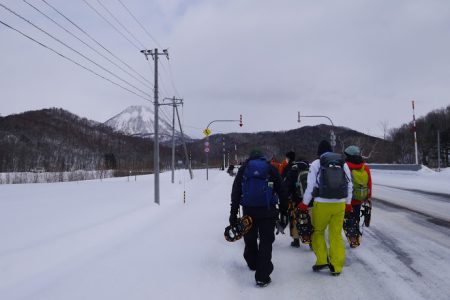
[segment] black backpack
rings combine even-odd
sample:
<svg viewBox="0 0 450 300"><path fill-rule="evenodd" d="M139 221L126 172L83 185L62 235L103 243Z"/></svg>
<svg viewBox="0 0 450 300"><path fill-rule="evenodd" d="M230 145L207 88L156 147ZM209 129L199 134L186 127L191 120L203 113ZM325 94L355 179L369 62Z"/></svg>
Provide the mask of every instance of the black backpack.
<svg viewBox="0 0 450 300"><path fill-rule="evenodd" d="M295 184L295 189L298 199L303 199L304 193L307 187L307 179L309 171L309 163L308 163L304 161L300 161L298 162L294 162L294 165L292 166L292 170L295 170L297 173Z"/></svg>
<svg viewBox="0 0 450 300"><path fill-rule="evenodd" d="M317 196L323 198L334 199L338 199L347 198L348 194L348 184L349 180L346 175L344 169L345 161L342 155L336 153L328 152L323 154L320 158L320 182L318 182L318 192Z"/></svg>

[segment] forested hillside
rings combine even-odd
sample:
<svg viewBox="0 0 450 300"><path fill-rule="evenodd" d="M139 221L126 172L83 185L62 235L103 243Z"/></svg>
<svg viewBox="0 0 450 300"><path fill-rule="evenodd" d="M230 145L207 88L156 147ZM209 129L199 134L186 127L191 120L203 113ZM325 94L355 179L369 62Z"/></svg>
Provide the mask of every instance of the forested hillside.
<svg viewBox="0 0 450 300"><path fill-rule="evenodd" d="M108 169L124 169L149 170L152 166L153 145L151 141L140 138L128 136L115 132L110 128L102 124L79 117L62 109L53 108L36 111L32 111L0 118L0 172L29 171L35 169L43 169L47 171L93 170ZM165 147L161 151L166 154Z"/></svg>
<svg viewBox="0 0 450 300"><path fill-rule="evenodd" d="M450 105L445 108L437 109L416 120L417 134L419 157L419 162L432 167L437 167L438 145L438 130L440 134L440 146L441 165L450 166L449 162L450 140ZM395 156L400 163L414 163L415 159L414 154L414 146L413 123L410 122L398 128L391 129L389 139L394 145Z"/></svg>

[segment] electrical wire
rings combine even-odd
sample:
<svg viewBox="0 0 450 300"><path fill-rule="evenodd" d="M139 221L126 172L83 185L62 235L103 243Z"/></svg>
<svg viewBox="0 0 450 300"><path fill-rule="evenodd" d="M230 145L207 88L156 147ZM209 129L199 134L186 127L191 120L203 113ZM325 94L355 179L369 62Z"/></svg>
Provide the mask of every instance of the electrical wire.
<svg viewBox="0 0 450 300"><path fill-rule="evenodd" d="M100 0L97 0L97 2L120 26L142 47L142 49L146 49L147 47L140 42L133 33L128 30L123 24Z"/></svg>
<svg viewBox="0 0 450 300"><path fill-rule="evenodd" d="M127 74L131 77L137 80L148 87L153 88L151 84L146 81L144 81L141 79L132 74L101 53L90 45L81 39L73 33L46 14L38 8L33 5L26 0L22 0L24 2L35 10L42 15L48 19L53 23L70 35L82 43L90 49L118 68Z"/></svg>
<svg viewBox="0 0 450 300"><path fill-rule="evenodd" d="M144 49L141 49L132 41L128 38L114 25L105 17L94 7L88 2L85 0L81 0L92 10L102 19L107 23L118 33L124 38L139 51ZM145 50L145 47L144 48Z"/></svg>
<svg viewBox="0 0 450 300"><path fill-rule="evenodd" d="M146 48L135 35L129 31L125 25L107 8L101 0L96 0L99 5L103 7L103 8L121 27L139 44L145 49ZM118 0L119 2L124 8L133 18L150 37L151 39L155 41L153 37L137 19L125 5L119 0ZM174 92L174 94L178 96L179 98L179 94L175 86L171 72L167 72L166 68L165 68L164 64L161 64L163 71L164 71L169 74L168 78L169 76ZM164 83L161 84L163 92L166 94L166 97L170 97L168 91L164 85ZM158 76L162 76L159 74L158 72ZM85 1L87 0L82 0Z"/></svg>
<svg viewBox="0 0 450 300"><path fill-rule="evenodd" d="M142 24L135 16L127 6L120 0L117 1L124 7L124 8L128 13L136 22L150 38L155 44L161 48L163 48L162 47L158 41L152 36Z"/></svg>
<svg viewBox="0 0 450 300"><path fill-rule="evenodd" d="M170 61L168 61L169 73L172 86L177 96L181 98L180 94L177 89L174 81L171 65Z"/></svg>
<svg viewBox="0 0 450 300"><path fill-rule="evenodd" d="M147 78L146 78L137 71L132 67L113 53L103 45L96 39L93 37L85 30L79 26L73 21L65 15L62 12L52 5L45 0L40 0L44 3L51 8L62 17L72 24L76 28L83 33L104 50L128 68L128 69L132 71L143 79L148 80Z"/></svg>
<svg viewBox="0 0 450 300"><path fill-rule="evenodd" d="M34 42L47 49L61 57L71 62L89 72L115 85L141 98L147 101L152 101L149 99L144 97L125 87L120 84L115 82L108 78L83 65L72 59L66 56L50 47L38 41L30 36L15 28L0 20L0 24L1 24L10 29L16 32Z"/></svg>
<svg viewBox="0 0 450 300"><path fill-rule="evenodd" d="M160 44L153 36L137 18L131 11L121 0L117 0L128 13L136 22L141 28L155 44L162 48ZM164 71L169 74L169 76L174 93L177 97L180 97L180 94L177 89L174 82L171 68L170 61L166 62L168 63L169 71L167 71L164 65L165 64L161 64L163 71Z"/></svg>
<svg viewBox="0 0 450 300"><path fill-rule="evenodd" d="M46 35L50 37L59 43L63 45L84 58L106 72L115 77L121 81L132 87L144 95L151 97L151 96L137 87L105 68L77 50L76 50L62 41L41 28L19 14L4 5L4 4L0 3L0 6L16 16L34 27Z"/></svg>

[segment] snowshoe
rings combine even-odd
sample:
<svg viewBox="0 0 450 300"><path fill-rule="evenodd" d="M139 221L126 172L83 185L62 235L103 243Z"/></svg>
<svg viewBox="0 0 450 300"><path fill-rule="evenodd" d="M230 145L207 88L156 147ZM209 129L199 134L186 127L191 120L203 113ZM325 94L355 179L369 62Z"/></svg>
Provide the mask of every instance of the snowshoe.
<svg viewBox="0 0 450 300"><path fill-rule="evenodd" d="M344 220L343 229L346 236L349 244L351 248L355 248L359 246L360 244L361 238L361 234L359 230L359 225L355 216L351 213L346 213Z"/></svg>
<svg viewBox="0 0 450 300"><path fill-rule="evenodd" d="M311 219L308 213L302 212L299 210L297 210L297 218L296 216L297 221L296 225L299 236L303 244L311 244L311 237L313 230L312 224L311 223Z"/></svg>
<svg viewBox="0 0 450 300"><path fill-rule="evenodd" d="M370 225L371 215L372 205L371 201L367 200L368 201L364 201L361 206L361 217L365 218L364 219L364 225L367 227L371 226Z"/></svg>
<svg viewBox="0 0 450 300"><path fill-rule="evenodd" d="M252 218L249 216L242 216L244 217L238 219L237 221L237 225L236 226L232 226L230 225L226 227L224 232L224 236L227 241L232 242L236 241L240 239L246 234L249 232L252 226Z"/></svg>

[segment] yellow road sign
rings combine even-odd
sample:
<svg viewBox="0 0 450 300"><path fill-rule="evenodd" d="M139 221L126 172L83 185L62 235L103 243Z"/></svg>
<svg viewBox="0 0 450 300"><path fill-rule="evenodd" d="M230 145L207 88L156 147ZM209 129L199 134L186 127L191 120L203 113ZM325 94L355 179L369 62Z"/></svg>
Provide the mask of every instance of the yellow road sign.
<svg viewBox="0 0 450 300"><path fill-rule="evenodd" d="M204 129L203 133L207 138L210 134L211 135L212 132L211 131L209 128L205 128L207 129Z"/></svg>

